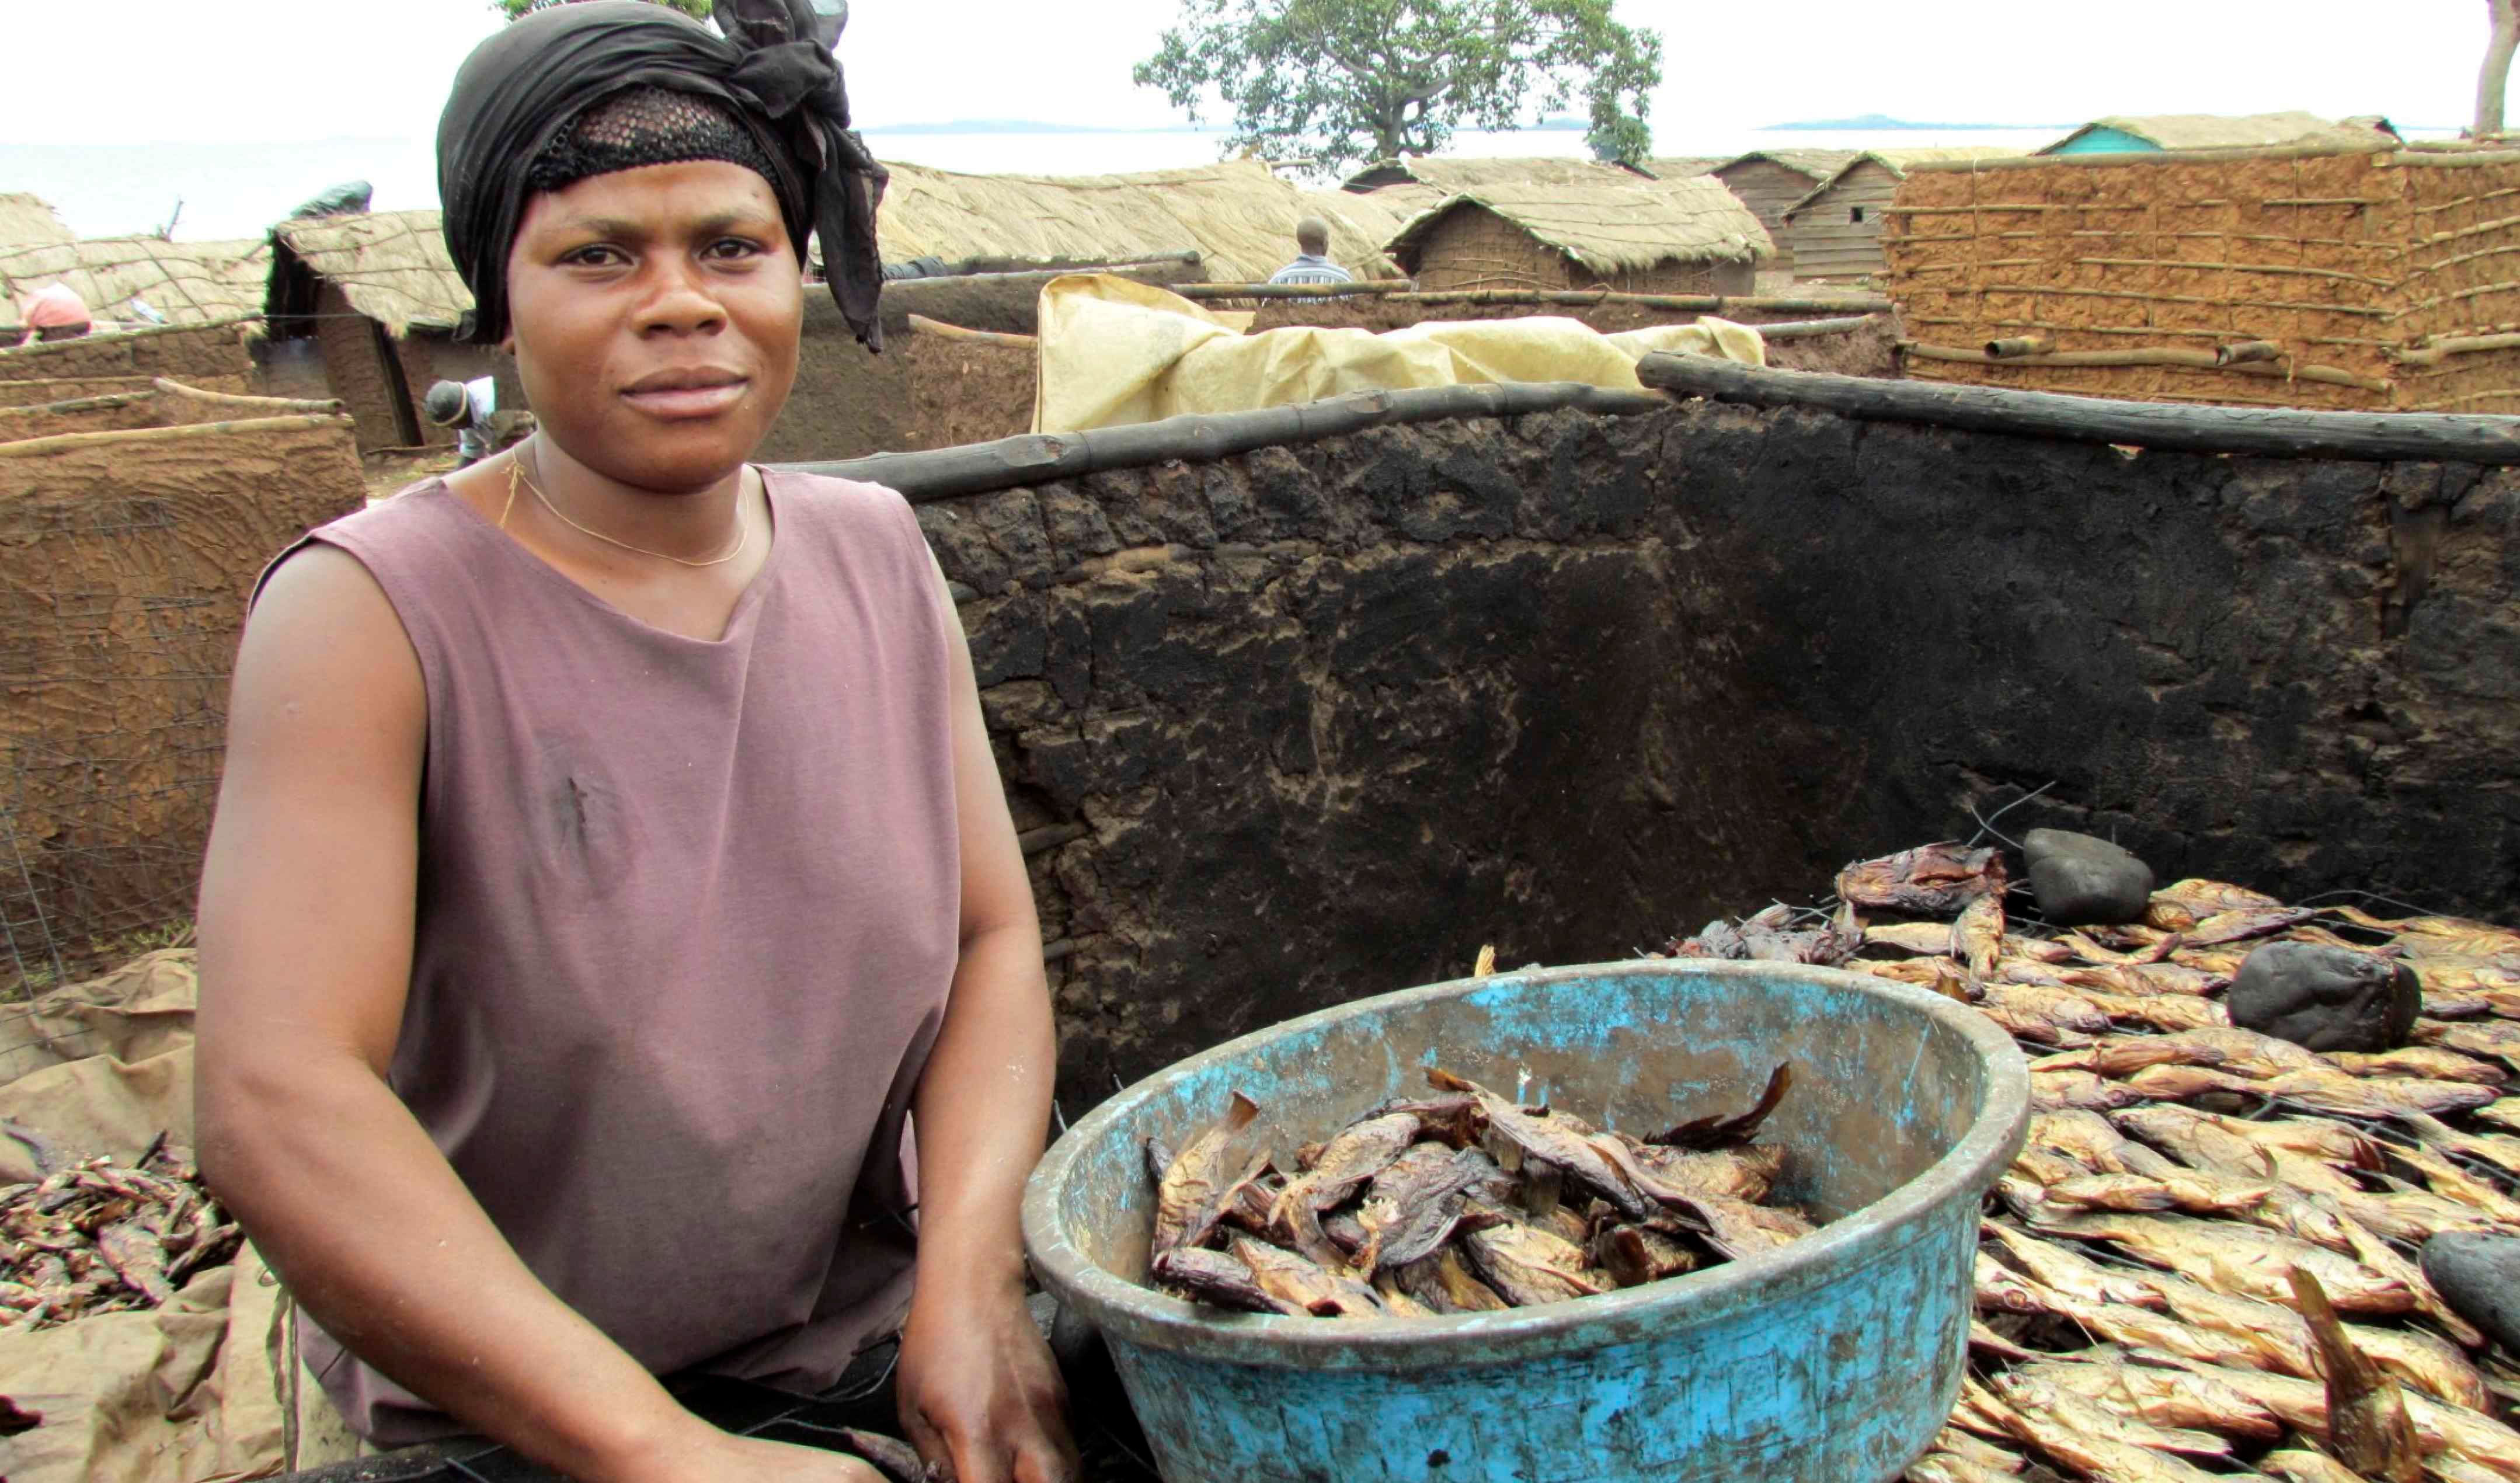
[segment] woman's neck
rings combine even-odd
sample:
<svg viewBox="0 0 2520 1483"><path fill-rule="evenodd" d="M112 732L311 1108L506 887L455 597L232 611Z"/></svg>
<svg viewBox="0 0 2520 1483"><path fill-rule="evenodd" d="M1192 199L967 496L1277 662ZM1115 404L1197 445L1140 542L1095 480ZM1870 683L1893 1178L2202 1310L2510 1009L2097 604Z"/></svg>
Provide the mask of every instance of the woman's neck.
<svg viewBox="0 0 2520 1483"><path fill-rule="evenodd" d="M742 495L746 467L740 465L716 480L689 491L659 491L624 484L580 462L547 436L537 435L515 451L531 481L562 524L643 552L688 562L703 562L727 554L742 534Z"/></svg>

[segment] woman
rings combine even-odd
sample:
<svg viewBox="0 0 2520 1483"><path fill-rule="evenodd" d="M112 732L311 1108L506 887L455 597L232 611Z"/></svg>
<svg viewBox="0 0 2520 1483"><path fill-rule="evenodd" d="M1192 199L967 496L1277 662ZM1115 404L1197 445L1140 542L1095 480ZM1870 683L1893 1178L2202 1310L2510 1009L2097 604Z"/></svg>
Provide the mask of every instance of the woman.
<svg viewBox="0 0 2520 1483"><path fill-rule="evenodd" d="M478 1431L579 1479L873 1479L856 1461L720 1434L675 1405L653 1374L715 1372L811 1393L898 1327L901 1417L921 1451L969 1483L1064 1479L1071 1468L1055 1368L1025 1310L1015 1209L1047 1122L1055 1047L1036 921L954 608L906 505L888 490L749 468L793 381L802 312L801 246L819 226L844 310L874 338L876 168L846 129L845 97L805 0L719 0L728 38L641 0L593 0L528 17L482 45L459 74L439 136L447 240L476 298L475 337L512 349L542 432L517 449L328 526L273 563L234 675L227 766L203 881L198 1106L202 1166L297 1298L310 1368L358 1431L380 1446ZM917 1225L902 1164L905 1122L916 1131Z"/></svg>

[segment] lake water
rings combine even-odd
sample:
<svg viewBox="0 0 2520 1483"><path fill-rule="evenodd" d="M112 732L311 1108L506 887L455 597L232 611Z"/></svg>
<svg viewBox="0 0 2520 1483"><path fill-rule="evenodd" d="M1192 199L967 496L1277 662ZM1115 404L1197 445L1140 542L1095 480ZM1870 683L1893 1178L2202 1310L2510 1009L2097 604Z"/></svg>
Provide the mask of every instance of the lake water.
<svg viewBox="0 0 2520 1483"><path fill-rule="evenodd" d="M342 138L267 144L46 145L0 144L0 191L30 191L52 202L83 237L156 232L183 202L174 236L186 240L254 237L302 202L333 184L355 178L373 182L379 211L437 205L431 140ZM879 157L968 172L1060 174L1117 173L1202 164L1220 157L1222 135L1187 131L1015 134L931 134L878 131L868 137ZM1834 132L1743 130L1661 139L1658 154L1729 156L1756 149L1929 147L1966 144L2033 150L2060 136L2062 129ZM1568 130L1459 135L1450 153L1465 156L1582 157L1583 135Z"/></svg>

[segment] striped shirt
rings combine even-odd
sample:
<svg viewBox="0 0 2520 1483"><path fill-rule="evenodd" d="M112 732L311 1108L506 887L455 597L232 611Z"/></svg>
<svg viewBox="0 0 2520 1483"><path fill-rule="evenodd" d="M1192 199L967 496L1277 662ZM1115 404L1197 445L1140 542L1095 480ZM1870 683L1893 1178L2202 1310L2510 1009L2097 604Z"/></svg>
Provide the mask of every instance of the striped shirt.
<svg viewBox="0 0 2520 1483"><path fill-rule="evenodd" d="M1310 254L1302 254L1271 276L1270 284L1318 285L1351 283L1355 281L1352 274L1328 258Z"/></svg>

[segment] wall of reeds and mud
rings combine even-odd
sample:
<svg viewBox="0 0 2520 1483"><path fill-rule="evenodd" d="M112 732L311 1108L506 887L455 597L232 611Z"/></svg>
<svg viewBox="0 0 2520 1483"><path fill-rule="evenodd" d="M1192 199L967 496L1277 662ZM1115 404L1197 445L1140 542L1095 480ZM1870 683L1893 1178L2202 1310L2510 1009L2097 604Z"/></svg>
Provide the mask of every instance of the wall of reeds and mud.
<svg viewBox="0 0 2520 1483"><path fill-rule="evenodd" d="M2166 874L2244 878L2292 900L2345 885L2482 912L2520 890L2520 617L2506 598L2520 567L2520 470L2164 454L1696 404L1622 418L1570 413L1428 424L930 501L920 514L964 602L989 723L1031 860L1065 1034L1064 1077L1084 1097L1224 1037L1343 999L1458 973L1491 941L1508 965L1643 948L1741 902L1795 895L1850 858L1975 830L1968 816L2053 784L1999 827L2074 826L2120 837Z"/></svg>
<svg viewBox="0 0 2520 1483"><path fill-rule="evenodd" d="M227 682L250 586L261 565L302 530L357 508L365 493L346 417L303 414L0 442L0 922L15 970L74 973L128 947L128 934L190 916L223 747Z"/></svg>
<svg viewBox="0 0 2520 1483"><path fill-rule="evenodd" d="M206 378L248 378L252 368L245 337L255 321L244 320L227 323L158 328L124 333L99 334L72 339L0 348L0 382L93 378L168 377L201 385Z"/></svg>
<svg viewBox="0 0 2520 1483"><path fill-rule="evenodd" d="M157 379L136 388L22 407L0 406L0 443L80 433L113 431L320 413L337 414L343 409L331 400L287 400L201 390L170 380Z"/></svg>
<svg viewBox="0 0 2520 1483"><path fill-rule="evenodd" d="M2282 149L2073 157L1912 170L1884 226L1891 289L1917 342L1907 368L1916 378L2144 399L2362 410L2514 411L2520 400L2520 153L2414 151L2334 154ZM2045 337L2049 346L2025 358L1991 359L1987 342L2019 337ZM2246 342L2272 343L2272 359L2217 365L2217 349Z"/></svg>

